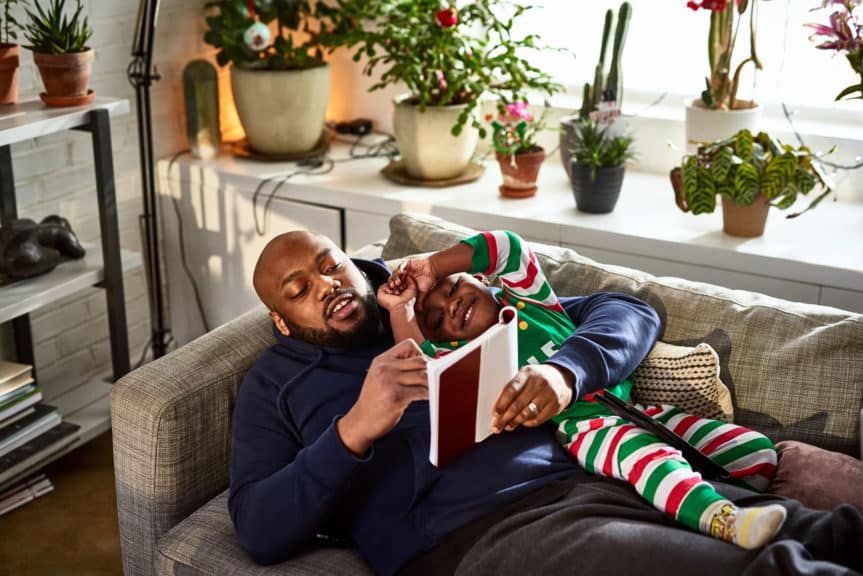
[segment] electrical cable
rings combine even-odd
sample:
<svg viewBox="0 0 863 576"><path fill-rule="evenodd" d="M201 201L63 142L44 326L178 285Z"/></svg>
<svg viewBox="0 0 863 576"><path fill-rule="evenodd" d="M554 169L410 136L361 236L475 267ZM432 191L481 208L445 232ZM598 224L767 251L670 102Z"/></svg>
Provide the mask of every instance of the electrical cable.
<svg viewBox="0 0 863 576"><path fill-rule="evenodd" d="M210 331L210 326L205 313L198 285L187 263L184 238L184 232L183 223L178 201L175 197L171 196L172 203L177 220L178 243L182 267L192 286L196 304L205 333ZM171 169L178 158L190 152L188 149L175 153L169 161L167 172L170 178ZM170 336L170 340L173 340L173 336Z"/></svg>

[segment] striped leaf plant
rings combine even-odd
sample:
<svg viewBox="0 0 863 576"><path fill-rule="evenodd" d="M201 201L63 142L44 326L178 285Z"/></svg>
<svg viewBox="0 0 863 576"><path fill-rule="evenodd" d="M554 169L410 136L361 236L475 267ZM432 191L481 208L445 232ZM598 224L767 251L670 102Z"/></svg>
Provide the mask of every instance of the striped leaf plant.
<svg viewBox="0 0 863 576"><path fill-rule="evenodd" d="M675 190L677 204L680 209L695 214L710 213L715 210L717 194L725 195L741 206L751 205L760 196L766 198L770 205L780 209L787 209L794 205L799 195L807 195L820 185L818 194L805 209L787 216L792 219L817 206L832 190L828 180L819 167L816 156L805 146L798 148L782 143L762 131L755 136L748 130L744 129L731 137L699 147L696 154L684 156L680 166L672 170L671 175Z"/></svg>

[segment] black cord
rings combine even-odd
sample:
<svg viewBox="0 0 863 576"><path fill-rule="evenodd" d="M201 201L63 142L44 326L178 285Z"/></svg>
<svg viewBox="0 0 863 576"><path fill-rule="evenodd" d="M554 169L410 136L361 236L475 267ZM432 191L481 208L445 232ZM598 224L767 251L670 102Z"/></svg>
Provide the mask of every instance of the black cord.
<svg viewBox="0 0 863 576"><path fill-rule="evenodd" d="M182 266L192 286L197 307L205 332L209 332L210 328L206 316L202 302L198 285L188 265L186 258L184 238L184 231L182 217L177 199L171 196L172 203L177 220L177 225L179 249ZM179 157L189 152L189 150L183 150L178 152L170 159L167 170L169 179L173 165Z"/></svg>

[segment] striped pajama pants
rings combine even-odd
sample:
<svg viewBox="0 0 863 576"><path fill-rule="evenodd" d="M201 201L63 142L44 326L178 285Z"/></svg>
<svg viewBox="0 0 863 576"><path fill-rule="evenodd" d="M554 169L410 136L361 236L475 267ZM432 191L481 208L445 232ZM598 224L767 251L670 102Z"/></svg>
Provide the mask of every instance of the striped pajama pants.
<svg viewBox="0 0 863 576"><path fill-rule="evenodd" d="M695 472L679 451L649 432L617 416L611 415L579 420L574 419L561 421L559 429L566 435L565 445L587 472L627 481L654 507L671 515L690 529L700 531L700 521L705 510L716 502L726 500ZM733 478L758 491L766 489L775 472L777 459L775 449L771 441L760 433L735 425L690 415L677 408L669 406L656 406L643 410L673 430L682 438L728 470Z"/></svg>

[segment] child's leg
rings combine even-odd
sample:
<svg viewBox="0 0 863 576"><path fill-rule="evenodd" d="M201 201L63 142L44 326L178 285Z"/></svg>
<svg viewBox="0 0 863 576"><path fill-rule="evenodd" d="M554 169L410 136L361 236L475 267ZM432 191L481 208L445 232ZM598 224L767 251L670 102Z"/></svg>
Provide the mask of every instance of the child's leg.
<svg viewBox="0 0 863 576"><path fill-rule="evenodd" d="M645 412L665 424L690 444L728 470L733 478L740 480L742 484L757 491L766 490L775 473L777 460L776 450L772 442L764 435L737 425L699 417L687 414L677 408L669 406L647 408Z"/></svg>
<svg viewBox="0 0 863 576"><path fill-rule="evenodd" d="M579 421L563 421L559 428L567 437L566 445L586 471L628 481L644 498L658 509L666 512L691 529L750 548L762 546L772 538L784 522L785 509L776 505L760 508L739 508L719 494L695 472L676 450L648 432L614 416Z"/></svg>

